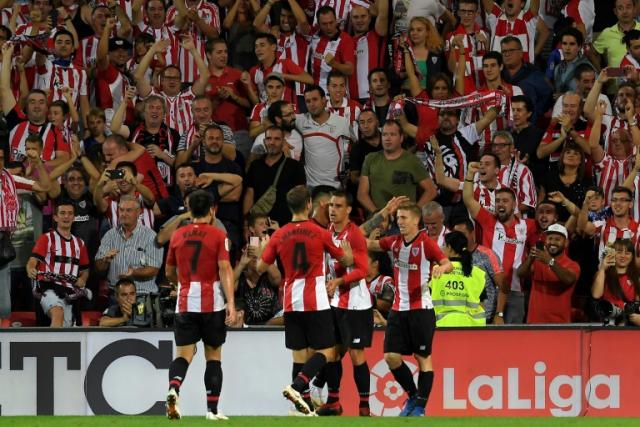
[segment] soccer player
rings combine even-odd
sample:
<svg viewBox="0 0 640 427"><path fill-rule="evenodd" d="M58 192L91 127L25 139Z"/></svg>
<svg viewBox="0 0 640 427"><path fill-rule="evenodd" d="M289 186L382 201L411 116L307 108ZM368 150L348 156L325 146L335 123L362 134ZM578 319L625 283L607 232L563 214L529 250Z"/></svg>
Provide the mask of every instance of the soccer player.
<svg viewBox="0 0 640 427"><path fill-rule="evenodd" d="M286 348L293 350L293 382L283 390L283 395L295 405L296 409L304 414L311 414L311 409L301 393L307 394L310 380L329 360L333 360L335 342L333 320L326 288L333 287L341 283L334 281L325 281L325 251L344 266L351 266L353 260L350 247L345 243L341 249L335 245L328 231L308 220L312 205L310 194L305 186L299 185L287 192L287 203L292 213L292 221L275 232L271 238L263 240L257 252L258 261L257 270L260 275L279 257L284 268L284 315ZM363 277L362 272L357 268L341 277L344 283L350 283Z"/></svg>
<svg viewBox="0 0 640 427"><path fill-rule="evenodd" d="M166 414L169 419L179 419L181 415L178 406L179 391L195 352L195 345L200 339L204 343L206 366L204 378L208 411L206 416L207 420L224 420L229 419L218 411L218 402L222 384L221 349L226 337L226 325L230 325L236 318L234 295L233 270L229 261L229 242L222 231L214 227L215 215L215 204L211 194L203 190L198 190L189 196L189 207L193 219L191 224L186 225L175 231L171 239L166 264L166 275L170 282L178 284L175 324L176 357L171 364L169 370L169 391L166 398Z"/></svg>
<svg viewBox="0 0 640 427"><path fill-rule="evenodd" d="M326 404L317 409L316 413L321 416L326 415L341 415L342 407L339 401L339 391L342 374L342 359L348 350L352 362L354 379L360 397L359 412L360 416L369 416L370 376L364 349L371 346L373 330L373 318L372 299L365 278L368 271L366 241L358 226L350 221L349 217L352 207L352 200L350 194L341 191L337 191L332 194L329 205L329 213L330 221L329 230L332 234L333 242L338 246L344 241L348 241L353 250L355 269L345 269L334 259L329 260L329 273L334 280L330 280L327 285L327 290L330 297L336 336L335 358L325 366L324 371L329 393ZM341 276L356 269L360 271L361 277L352 282L346 282Z"/></svg>
<svg viewBox="0 0 640 427"><path fill-rule="evenodd" d="M428 287L430 277L437 278L453 269L452 265L434 241L428 237L427 233L419 228L421 209L415 203L403 203L398 207L396 216L400 234L377 240L367 240L369 250L391 252L394 266L394 279L396 286L394 302L388 317L384 345L384 356L388 366L395 379L409 395L400 416L423 416L433 382L433 369L431 355L432 342L436 323L433 303ZM417 388L410 369L402 359L402 355L413 354L419 366Z"/></svg>

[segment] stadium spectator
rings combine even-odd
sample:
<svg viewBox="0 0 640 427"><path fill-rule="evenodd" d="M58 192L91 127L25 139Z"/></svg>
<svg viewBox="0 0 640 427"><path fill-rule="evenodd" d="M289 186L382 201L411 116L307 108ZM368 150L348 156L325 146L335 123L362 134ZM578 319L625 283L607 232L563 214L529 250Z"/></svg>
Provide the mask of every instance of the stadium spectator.
<svg viewBox="0 0 640 427"><path fill-rule="evenodd" d="M104 311L98 325L104 327L127 326L132 326L131 322L133 310L135 309L136 297L136 286L134 280L127 278L122 278L116 283L114 289L116 304L111 305Z"/></svg>
<svg viewBox="0 0 640 427"><path fill-rule="evenodd" d="M531 278L532 283L527 314L527 323L571 323L571 300L575 285L580 275L580 265L569 258L565 251L569 236L566 228L559 224L552 224L545 231L545 241L543 245L532 247L527 258L518 269L518 275L522 278Z"/></svg>
<svg viewBox="0 0 640 427"><path fill-rule="evenodd" d="M281 100L272 103L267 110L267 118L260 127L261 130L265 125L269 128L274 126L280 128L284 133L284 137L283 152L286 156L298 161L302 159L303 143L302 136L295 127L295 109L294 105ZM254 140L248 164L250 164L260 155L266 154L267 150L265 140L266 136L266 132L262 132Z"/></svg>
<svg viewBox="0 0 640 427"><path fill-rule="evenodd" d="M605 64L611 67L618 67L627 52L623 37L626 32L632 30L640 30L640 24L635 19L637 14L634 0L615 0L613 6L617 22L612 26L604 29L593 42L592 49L589 50L590 61L599 69Z"/></svg>
<svg viewBox="0 0 640 427"><path fill-rule="evenodd" d="M122 195L116 208L119 226L111 228L103 237L96 257L96 269L101 272L107 272L107 279L111 290L121 278L129 278L135 281L138 293L145 294L157 292L158 288L155 282L156 276L162 263L163 250L154 245L156 233L150 228L139 223L139 218L141 211L140 201L132 195Z"/></svg>
<svg viewBox="0 0 640 427"><path fill-rule="evenodd" d="M421 210L422 214L422 220L427 234L433 241L437 243L438 247L443 248L444 246L444 236L451 231L445 226L445 217L443 208L437 201L430 201L423 206Z"/></svg>

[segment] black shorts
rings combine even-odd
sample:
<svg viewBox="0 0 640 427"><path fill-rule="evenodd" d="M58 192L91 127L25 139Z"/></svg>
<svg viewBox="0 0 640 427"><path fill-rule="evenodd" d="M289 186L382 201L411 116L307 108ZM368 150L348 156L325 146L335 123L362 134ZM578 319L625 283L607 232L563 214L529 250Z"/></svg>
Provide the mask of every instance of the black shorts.
<svg viewBox="0 0 640 427"><path fill-rule="evenodd" d="M406 311L397 311L391 310L388 316L384 344L384 353L398 353L404 355L416 354L425 357L431 355L432 346L432 342L436 326L435 313L433 309L418 309Z"/></svg>
<svg viewBox="0 0 640 427"><path fill-rule="evenodd" d="M334 320L336 343L340 344L348 348L361 349L371 347L373 331L373 309L359 310L351 310L332 307L332 311Z"/></svg>
<svg viewBox="0 0 640 427"><path fill-rule="evenodd" d="M175 328L174 333L176 345L179 346L194 344L201 340L206 345L213 347L218 347L225 343L226 337L226 327L225 323L226 313L225 309L220 311L205 313L192 313L188 312L175 314Z"/></svg>
<svg viewBox="0 0 640 427"><path fill-rule="evenodd" d="M285 333L285 340L286 348L293 350L301 350L307 348L318 350L333 347L335 343L333 317L330 309L327 310L304 312L293 311L284 313Z"/></svg>

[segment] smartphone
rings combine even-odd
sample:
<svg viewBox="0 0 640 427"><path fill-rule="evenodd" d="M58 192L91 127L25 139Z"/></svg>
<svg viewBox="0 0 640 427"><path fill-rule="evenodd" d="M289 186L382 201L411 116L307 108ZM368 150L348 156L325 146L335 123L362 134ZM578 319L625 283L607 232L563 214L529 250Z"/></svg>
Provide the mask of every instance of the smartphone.
<svg viewBox="0 0 640 427"><path fill-rule="evenodd" d="M249 245L251 246L258 247L260 243L260 238L255 236L251 236L250 239Z"/></svg>
<svg viewBox="0 0 640 427"><path fill-rule="evenodd" d="M606 71L608 77L621 77L625 76L625 72L624 68L618 67L610 67L612 68L607 68Z"/></svg>
<svg viewBox="0 0 640 427"><path fill-rule="evenodd" d="M544 250L544 242L540 241L537 241L535 245L536 249L541 250L541 251Z"/></svg>
<svg viewBox="0 0 640 427"><path fill-rule="evenodd" d="M57 9L53 9L50 13L49 16L51 20L51 24L53 28L56 28L58 24L59 12Z"/></svg>
<svg viewBox="0 0 640 427"><path fill-rule="evenodd" d="M122 179L123 179L125 175L125 171L122 169L113 169L106 172L111 180Z"/></svg>

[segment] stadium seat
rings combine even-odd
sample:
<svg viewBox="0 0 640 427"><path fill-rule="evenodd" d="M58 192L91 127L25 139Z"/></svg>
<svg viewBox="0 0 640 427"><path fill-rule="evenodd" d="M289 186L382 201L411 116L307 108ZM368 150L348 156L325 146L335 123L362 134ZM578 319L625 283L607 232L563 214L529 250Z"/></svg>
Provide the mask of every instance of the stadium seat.
<svg viewBox="0 0 640 427"><path fill-rule="evenodd" d="M100 318L102 317L102 313L99 311L83 311L81 315L82 319L82 326L87 327L94 326L98 326Z"/></svg>
<svg viewBox="0 0 640 427"><path fill-rule="evenodd" d="M32 311L27 312L12 312L9 318L2 320L2 327L8 328L9 327L33 327L37 326L36 319L36 314Z"/></svg>

